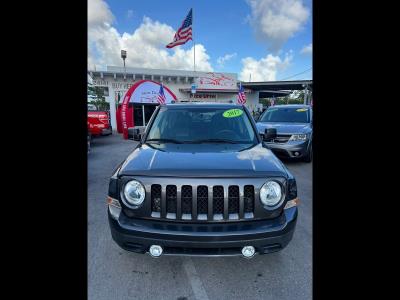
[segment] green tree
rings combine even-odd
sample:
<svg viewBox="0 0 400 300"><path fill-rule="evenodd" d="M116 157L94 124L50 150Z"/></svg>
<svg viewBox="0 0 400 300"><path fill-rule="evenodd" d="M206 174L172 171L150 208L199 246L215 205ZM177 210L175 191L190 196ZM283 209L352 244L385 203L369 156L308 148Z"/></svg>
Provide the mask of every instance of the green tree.
<svg viewBox="0 0 400 300"><path fill-rule="evenodd" d="M303 104L304 102L305 93L304 90L297 90L299 91L294 91L292 95L287 95L283 97L276 97L275 100L275 105L295 104ZM272 98L262 98L261 97L260 102L264 105L270 106L270 100L272 100ZM310 100L312 96L312 91L309 91L310 95Z"/></svg>
<svg viewBox="0 0 400 300"><path fill-rule="evenodd" d="M104 94L104 89L101 87L96 86L88 85L88 98L89 103L94 104L97 108L99 110L109 110L110 106L108 102L106 102Z"/></svg>

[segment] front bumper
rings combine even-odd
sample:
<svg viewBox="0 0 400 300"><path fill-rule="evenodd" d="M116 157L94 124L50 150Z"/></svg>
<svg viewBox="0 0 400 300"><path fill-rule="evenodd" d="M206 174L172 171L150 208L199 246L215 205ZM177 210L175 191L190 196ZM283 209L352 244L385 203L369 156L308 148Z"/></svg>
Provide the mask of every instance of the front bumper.
<svg viewBox="0 0 400 300"><path fill-rule="evenodd" d="M296 225L298 210L296 206L285 210L279 217L269 220L245 221L226 224L216 224L174 223L149 220L129 219L122 212L117 221L108 213L110 226L112 237L117 244L122 248L126 250L138 253L146 253L151 245L159 245L163 247L163 255L187 255L210 256L220 256L241 255L241 249L245 246L254 246L257 254L264 254L278 251L286 247L292 238Z"/></svg>
<svg viewBox="0 0 400 300"><path fill-rule="evenodd" d="M111 126L108 128L103 128L101 132L101 135L108 135L112 134L112 128Z"/></svg>
<svg viewBox="0 0 400 300"><path fill-rule="evenodd" d="M283 156L291 158L299 158L303 157L307 155L309 140L305 140L307 141L297 142L288 142L283 144L275 143L265 143L266 147L276 154L278 156ZM296 156L296 152L298 153Z"/></svg>

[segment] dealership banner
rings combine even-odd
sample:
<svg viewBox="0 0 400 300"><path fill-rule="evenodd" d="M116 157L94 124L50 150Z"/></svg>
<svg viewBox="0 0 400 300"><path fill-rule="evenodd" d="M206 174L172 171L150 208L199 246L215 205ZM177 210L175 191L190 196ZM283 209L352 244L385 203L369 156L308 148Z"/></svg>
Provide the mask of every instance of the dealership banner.
<svg viewBox="0 0 400 300"><path fill-rule="evenodd" d="M237 82L236 78L220 73L209 72L204 75L199 76L196 81L197 85L197 89L202 90L200 89L211 90L237 90Z"/></svg>
<svg viewBox="0 0 400 300"><path fill-rule="evenodd" d="M158 96L160 89L160 83L154 81L148 80L142 80L138 82L138 85L131 86L132 93L131 91L129 102L132 103L151 103L158 104ZM172 101L176 101L176 97L164 84L164 91L166 100L165 103L171 103ZM127 93L129 93L129 89Z"/></svg>
<svg viewBox="0 0 400 300"><path fill-rule="evenodd" d="M128 139L128 128L134 126L133 114L133 110L129 108L129 103L159 104L157 99L161 84L157 82L150 80L140 80L131 86L128 90L123 98L123 101L121 107L121 119L123 135L124 139ZM172 92L169 88L164 85L164 91L167 104L177 100L176 96Z"/></svg>

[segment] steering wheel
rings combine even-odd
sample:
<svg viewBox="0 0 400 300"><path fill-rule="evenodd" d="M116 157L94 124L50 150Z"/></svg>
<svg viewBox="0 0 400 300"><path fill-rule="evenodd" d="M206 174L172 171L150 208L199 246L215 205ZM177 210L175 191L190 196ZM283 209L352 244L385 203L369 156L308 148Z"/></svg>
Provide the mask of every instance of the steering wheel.
<svg viewBox="0 0 400 300"><path fill-rule="evenodd" d="M235 140L239 140L240 138L240 136L235 132L231 130L225 129L223 130L221 130L215 133L215 137L216 136L219 138L225 138Z"/></svg>

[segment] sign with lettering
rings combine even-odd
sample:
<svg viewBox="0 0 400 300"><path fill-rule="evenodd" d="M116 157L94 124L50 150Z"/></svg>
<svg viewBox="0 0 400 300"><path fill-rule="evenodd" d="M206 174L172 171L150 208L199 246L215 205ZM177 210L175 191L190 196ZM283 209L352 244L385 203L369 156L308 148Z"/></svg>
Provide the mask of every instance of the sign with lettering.
<svg viewBox="0 0 400 300"><path fill-rule="evenodd" d="M148 80L143 80L138 82L138 85L135 84L135 88L130 97L129 103L151 103L158 104L158 96L160 88L160 83L154 81ZM172 101L176 101L176 97L167 86L164 85L164 92L166 100L165 103L171 103Z"/></svg>
<svg viewBox="0 0 400 300"><path fill-rule="evenodd" d="M129 103L151 103L158 104L157 98L160 88L160 83L154 81L148 80L141 80L132 85L123 97L123 101L121 107L121 116L123 136L126 140L128 137L128 127L133 127L133 114L128 113ZM170 103L177 100L176 96L171 92L169 88L164 85L164 92L166 100L165 103Z"/></svg>
<svg viewBox="0 0 400 300"><path fill-rule="evenodd" d="M105 80L97 79L98 80L93 80L93 85L96 86L108 86L109 84L109 82Z"/></svg>
<svg viewBox="0 0 400 300"><path fill-rule="evenodd" d="M197 85L197 89L202 90L200 89L221 90L237 90L237 82L236 78L230 76L222 73L217 73L209 72L202 76L198 77L196 81Z"/></svg>
<svg viewBox="0 0 400 300"><path fill-rule="evenodd" d="M190 94L190 98L201 99L216 99L216 94L209 94L197 93L195 94Z"/></svg>

